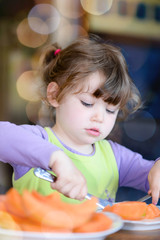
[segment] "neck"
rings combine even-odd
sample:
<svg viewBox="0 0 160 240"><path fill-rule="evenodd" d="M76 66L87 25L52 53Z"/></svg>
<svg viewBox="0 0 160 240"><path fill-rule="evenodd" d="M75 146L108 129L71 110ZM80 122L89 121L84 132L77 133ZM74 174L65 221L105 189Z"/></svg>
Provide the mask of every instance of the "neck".
<svg viewBox="0 0 160 240"><path fill-rule="evenodd" d="M91 144L81 144L77 143L75 139L73 139L73 140L69 138L69 137L64 134L63 133L63 132L56 128L58 127L55 126L53 127L52 128L52 129L56 136L61 142L64 146L65 145L70 148L82 154L84 154L88 155L93 153L94 149L93 145Z"/></svg>

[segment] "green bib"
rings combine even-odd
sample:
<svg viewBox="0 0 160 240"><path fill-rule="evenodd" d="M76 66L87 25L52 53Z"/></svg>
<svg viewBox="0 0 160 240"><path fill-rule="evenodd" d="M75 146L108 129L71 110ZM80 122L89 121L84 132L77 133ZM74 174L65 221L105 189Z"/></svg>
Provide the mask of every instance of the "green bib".
<svg viewBox="0 0 160 240"><path fill-rule="evenodd" d="M87 156L77 154L70 151L64 147L54 134L50 128L45 128L48 134L48 138L50 142L62 149L66 154L73 162L78 169L82 172L85 177L87 182L88 192L94 195L103 199L110 199L115 200L116 193L118 188L119 175L116 161L111 147L108 141L104 140L95 143L95 154ZM36 177L33 172L33 168L20 178L15 181L13 176L13 186L21 193L23 189L27 189L30 191L34 189L44 195L48 195L54 191L50 186L50 183L46 181ZM78 201L66 197L62 195L62 200L69 202L78 202Z"/></svg>

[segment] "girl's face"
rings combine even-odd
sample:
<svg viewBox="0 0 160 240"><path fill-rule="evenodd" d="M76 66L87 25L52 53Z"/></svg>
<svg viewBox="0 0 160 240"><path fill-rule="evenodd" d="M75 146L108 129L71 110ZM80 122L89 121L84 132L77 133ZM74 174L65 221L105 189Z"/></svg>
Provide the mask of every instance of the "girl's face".
<svg viewBox="0 0 160 240"><path fill-rule="evenodd" d="M117 117L118 111L118 106L111 105L103 101L102 98L97 98L93 96L94 91L98 88L104 79L103 74L99 72L95 72L87 77L85 80L85 85L82 92L78 93L68 94L68 96L65 96L56 108L56 123L53 129L59 138L67 145L81 152L86 153L90 153L91 148L92 144L107 137L111 131L115 123Z"/></svg>

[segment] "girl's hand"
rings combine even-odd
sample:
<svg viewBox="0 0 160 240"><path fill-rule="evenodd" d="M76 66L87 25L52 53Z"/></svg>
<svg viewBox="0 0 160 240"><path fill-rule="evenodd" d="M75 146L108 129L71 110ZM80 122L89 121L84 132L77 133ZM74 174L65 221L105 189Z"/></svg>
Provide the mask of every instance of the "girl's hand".
<svg viewBox="0 0 160 240"><path fill-rule="evenodd" d="M60 151L55 151L52 155L50 161L50 167L57 177L57 179L55 182L51 183L51 187L56 190L60 192L67 197L79 200L83 200L85 197L87 193L87 186L86 181L84 177L81 172L77 169L71 160L63 151L59 150Z"/></svg>
<svg viewBox="0 0 160 240"><path fill-rule="evenodd" d="M160 160L158 160L151 169L148 175L148 177L150 189L147 193L152 195L152 203L156 205L160 197Z"/></svg>

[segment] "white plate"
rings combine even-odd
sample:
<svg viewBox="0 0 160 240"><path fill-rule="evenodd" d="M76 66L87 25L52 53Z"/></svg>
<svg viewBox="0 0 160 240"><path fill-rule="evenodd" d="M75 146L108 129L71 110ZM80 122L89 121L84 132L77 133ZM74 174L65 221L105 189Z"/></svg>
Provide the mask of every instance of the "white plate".
<svg viewBox="0 0 160 240"><path fill-rule="evenodd" d="M124 220L124 222L123 229L126 230L136 230L141 231L160 229L160 217L153 219L147 219L143 220L135 221ZM156 206L159 208L160 208L160 206Z"/></svg>
<svg viewBox="0 0 160 240"><path fill-rule="evenodd" d="M82 240L80 239L87 240L104 240L106 237L107 236L116 232L120 230L123 226L123 222L121 218L115 214L106 212L105 214L112 219L113 223L111 228L108 230L100 232L92 233L45 233L27 232L23 232L10 230L0 229L0 240Z"/></svg>

